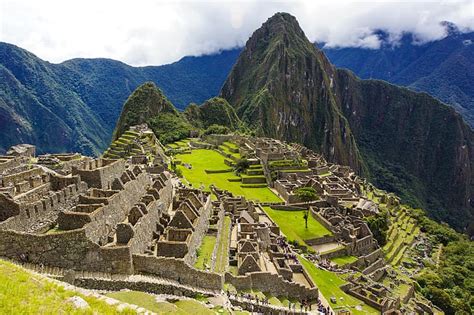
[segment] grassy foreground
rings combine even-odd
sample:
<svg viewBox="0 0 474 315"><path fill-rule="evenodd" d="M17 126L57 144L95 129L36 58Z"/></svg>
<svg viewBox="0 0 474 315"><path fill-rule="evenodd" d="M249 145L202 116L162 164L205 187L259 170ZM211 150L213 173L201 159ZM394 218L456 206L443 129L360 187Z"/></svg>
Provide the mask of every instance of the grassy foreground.
<svg viewBox="0 0 474 315"><path fill-rule="evenodd" d="M75 292L66 290L61 286L29 272L13 264L0 260L0 314L135 314L135 311L130 309L119 312L117 308L93 297L87 297ZM68 298L78 295L85 300L91 307L87 310L79 310L74 307L72 303L67 302Z"/></svg>
<svg viewBox="0 0 474 315"><path fill-rule="evenodd" d="M221 189L227 190L231 192L236 196L244 196L248 199L263 202L281 202L281 199L272 192L268 187L256 188L249 188L241 187L241 182L231 182L227 180L230 178L236 178L235 174L232 172L207 174L204 170L224 170L230 168L224 162L224 157L214 150L200 149L192 150L190 154L180 154L176 155L176 159L178 159L193 166L190 170L182 165L177 166L182 172L185 179L195 187L198 188L202 185L208 190L210 185L212 184Z"/></svg>

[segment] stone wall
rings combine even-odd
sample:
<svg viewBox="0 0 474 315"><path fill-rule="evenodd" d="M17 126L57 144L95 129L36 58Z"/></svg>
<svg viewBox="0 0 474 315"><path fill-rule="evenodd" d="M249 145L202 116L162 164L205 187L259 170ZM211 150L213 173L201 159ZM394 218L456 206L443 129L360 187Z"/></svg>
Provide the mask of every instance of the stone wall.
<svg viewBox="0 0 474 315"><path fill-rule="evenodd" d="M85 227L86 234L91 240L100 244L106 244L108 241L108 237L113 231L118 223L122 222L127 215L131 207L135 204L139 202L141 197L146 194L146 190L151 184L151 178L145 173L139 173L135 180L129 181L123 185L123 190L119 191L107 199L107 204L100 207L91 213L65 212L58 217L59 228L65 230L75 229Z"/></svg>
<svg viewBox="0 0 474 315"><path fill-rule="evenodd" d="M334 233L334 228L332 224L324 218L317 212L316 212L314 208L310 208L310 212L313 218L315 219L320 223L326 228L332 232Z"/></svg>
<svg viewBox="0 0 474 315"><path fill-rule="evenodd" d="M156 229L156 225L163 211L164 206L161 200L156 200L148 205L147 210L148 213L141 217L133 227L133 236L128 243L128 245L132 254L139 253L143 253L147 248L150 244L153 239L153 233Z"/></svg>
<svg viewBox="0 0 474 315"><path fill-rule="evenodd" d="M188 245L188 252L184 258L186 262L192 265L195 261L197 257L196 256L196 251L199 247L201 243L203 238L206 234L208 229L210 216L211 216L212 210L211 196L209 195L207 198L206 202L201 210L200 216L197 218L198 222L196 223L194 231L190 237Z"/></svg>
<svg viewBox="0 0 474 315"><path fill-rule="evenodd" d="M244 276L234 276L229 273L225 273L225 282L233 285L238 290L254 289L277 296L285 296L290 298L294 298L299 300L306 299L314 300L318 298L318 290L316 287L308 288L298 283L286 281L281 275L274 274L266 272L252 272L254 273L249 273Z"/></svg>
<svg viewBox="0 0 474 315"><path fill-rule="evenodd" d="M85 164L91 164L79 168L74 166L72 169L72 175L79 175L83 181L87 183L89 187L92 187L104 189L110 189L115 178L120 178L120 177L125 169L125 160L109 160L102 159L98 160L94 160Z"/></svg>
<svg viewBox="0 0 474 315"><path fill-rule="evenodd" d="M76 198L79 194L84 192L87 188L86 184L82 182L75 184L71 184L61 190L56 191L52 191L41 199L37 200L34 202L18 204L9 200L0 201L0 205L7 207L11 210L5 211L0 209L2 213L7 213L14 215L0 223L0 229L9 229L19 231L30 231L35 230L41 227L41 223L47 223L55 220L60 210L66 207L70 201Z"/></svg>
<svg viewBox="0 0 474 315"><path fill-rule="evenodd" d="M21 158L8 156L0 156L0 173L3 173L3 171L19 166L21 161Z"/></svg>
<svg viewBox="0 0 474 315"><path fill-rule="evenodd" d="M21 232L9 231L0 231L0 256L6 257L16 260L21 260L37 264L41 264L77 270L99 271L103 272L120 273L128 273L132 272L132 264L131 255L128 247L121 247L107 248L101 247L87 239L84 229L52 234L32 234Z"/></svg>
<svg viewBox="0 0 474 315"><path fill-rule="evenodd" d="M133 263L135 272L155 275L161 278L168 279L179 282L179 283L208 290L219 291L223 289L224 280L223 276L215 273L198 270L188 265L183 259L179 259L166 257L160 257L141 255L133 255Z"/></svg>
<svg viewBox="0 0 474 315"><path fill-rule="evenodd" d="M336 241L336 237L333 235L326 235L324 236L312 239L305 240L305 244L306 243L311 246L324 244L327 243L334 242Z"/></svg>
<svg viewBox="0 0 474 315"><path fill-rule="evenodd" d="M344 247L343 248L337 249L333 251L326 252L321 254L320 257L323 259L329 259L342 256L347 256L352 254L348 248Z"/></svg>
<svg viewBox="0 0 474 315"><path fill-rule="evenodd" d="M177 285L170 283L147 281L134 281L123 279L114 279L114 280L98 278L74 278L73 285L93 290L119 291L126 289L136 291L147 292L155 294L165 294L181 296L186 296L191 298L195 298L197 292L194 288ZM207 293L206 291L201 293Z"/></svg>

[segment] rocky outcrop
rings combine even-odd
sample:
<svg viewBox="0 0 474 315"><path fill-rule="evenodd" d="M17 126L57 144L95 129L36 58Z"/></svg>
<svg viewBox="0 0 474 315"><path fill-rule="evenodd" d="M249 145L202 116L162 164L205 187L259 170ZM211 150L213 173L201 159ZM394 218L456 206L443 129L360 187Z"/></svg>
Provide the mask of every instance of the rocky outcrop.
<svg viewBox="0 0 474 315"><path fill-rule="evenodd" d="M334 83L335 70L322 53L316 50L299 26L295 18L291 15L278 13L267 21L250 38L222 89L221 94L236 110L241 119L257 130L259 134L294 142L298 142L325 154L329 161L336 161L350 166L359 171L363 170L359 152L348 124L331 89Z"/></svg>
<svg viewBox="0 0 474 315"><path fill-rule="evenodd" d="M334 68L321 51L314 47L305 36L294 17L285 13L278 13L269 19L251 36L223 87L221 94L236 110L241 119L263 135L301 143L323 154L330 161L351 166L354 170L367 176L380 187L400 194L405 202L428 209L433 216L462 229L474 215L470 202L472 195L473 171L473 132L454 110L425 94L421 94L380 81L360 80L350 72Z"/></svg>

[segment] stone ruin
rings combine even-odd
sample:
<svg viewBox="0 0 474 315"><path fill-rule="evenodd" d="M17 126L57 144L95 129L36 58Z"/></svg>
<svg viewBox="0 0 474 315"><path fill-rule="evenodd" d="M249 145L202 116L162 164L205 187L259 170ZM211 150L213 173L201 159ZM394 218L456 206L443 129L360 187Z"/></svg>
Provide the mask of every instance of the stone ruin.
<svg viewBox="0 0 474 315"><path fill-rule="evenodd" d="M65 161L81 161L72 165L64 163L64 169L56 171L46 167L47 163L33 164L7 157L0 158L3 173L0 177L0 255L14 260L69 269L111 272L129 272L133 270L132 254L144 252L159 234L157 222L167 217L172 198L172 186L168 173L153 174L147 173L144 166L126 164L123 160L85 159L69 155L55 155L47 158Z"/></svg>

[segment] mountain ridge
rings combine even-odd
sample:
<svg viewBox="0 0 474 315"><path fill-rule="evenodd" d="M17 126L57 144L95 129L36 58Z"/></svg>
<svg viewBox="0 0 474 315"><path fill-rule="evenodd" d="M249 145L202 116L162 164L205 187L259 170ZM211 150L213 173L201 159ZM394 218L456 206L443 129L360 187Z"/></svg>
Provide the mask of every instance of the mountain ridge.
<svg viewBox="0 0 474 315"><path fill-rule="evenodd" d="M414 205L426 208L439 220L445 220L460 228L464 226L466 218L473 218L471 202L472 196L474 144L473 131L454 110L425 93L419 93L379 80L360 80L352 72L334 68L322 52L312 45L299 27L295 18L285 13L278 13L266 21L250 38L222 89L221 96L227 99L235 108L241 119L253 126L263 135L301 143L322 153L331 161L352 166L354 170L367 176L381 186L397 193Z"/></svg>

